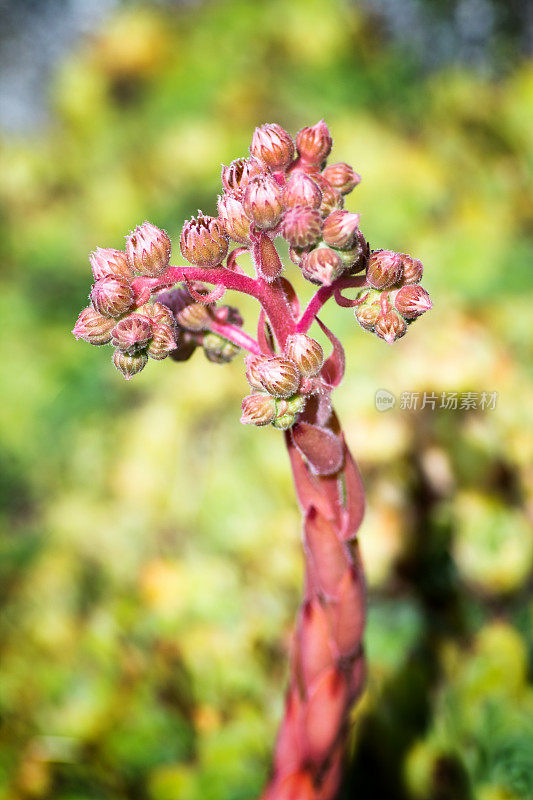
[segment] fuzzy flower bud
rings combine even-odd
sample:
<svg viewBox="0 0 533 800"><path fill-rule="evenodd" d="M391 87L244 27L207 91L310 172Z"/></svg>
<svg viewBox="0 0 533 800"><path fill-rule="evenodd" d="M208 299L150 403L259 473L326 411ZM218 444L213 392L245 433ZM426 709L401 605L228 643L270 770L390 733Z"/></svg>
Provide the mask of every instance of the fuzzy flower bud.
<svg viewBox="0 0 533 800"><path fill-rule="evenodd" d="M372 330L377 320L382 313L380 301L381 292L373 289L362 289L357 296L359 303L354 309L355 317L359 324L364 328L368 330Z"/></svg>
<svg viewBox="0 0 533 800"><path fill-rule="evenodd" d="M91 306L82 310L74 327L72 332L76 339L82 339L93 345L103 345L111 342L111 333L116 321L103 316L99 313Z"/></svg>
<svg viewBox="0 0 533 800"><path fill-rule="evenodd" d="M284 237L292 247L298 247L300 248L315 244L320 237L322 220L321 215L317 208L313 208L301 206L297 206L288 210L285 214L282 226L282 232Z"/></svg>
<svg viewBox="0 0 533 800"><path fill-rule="evenodd" d="M137 310L148 317L152 323L154 327L163 324L173 327L174 325L174 317L170 308L158 301L146 304ZM187 296L190 302L190 296L187 291Z"/></svg>
<svg viewBox="0 0 533 800"><path fill-rule="evenodd" d="M267 356L258 356L250 354L245 357L246 377L252 389L263 390L263 385L261 381L259 373L256 368L258 363L268 358Z"/></svg>
<svg viewBox="0 0 533 800"><path fill-rule="evenodd" d="M320 206L320 210L323 216L327 216L335 210L343 207L344 203L344 198L336 189L332 187L326 179L319 173L313 175L313 179L319 187L322 193L322 200Z"/></svg>
<svg viewBox="0 0 533 800"><path fill-rule="evenodd" d="M244 424L253 424L259 426L263 426L271 423L276 417L276 399L267 393L257 393L245 397L242 402L242 413L240 421Z"/></svg>
<svg viewBox="0 0 533 800"><path fill-rule="evenodd" d="M347 249L337 250L339 255L347 273L352 274L358 273L366 268L369 254L368 244L364 236L360 230L355 230L354 239L352 245Z"/></svg>
<svg viewBox="0 0 533 800"><path fill-rule="evenodd" d="M343 272L345 268L338 252L327 247L319 247L304 255L301 266L303 276L310 281L317 284L330 285Z"/></svg>
<svg viewBox="0 0 533 800"><path fill-rule="evenodd" d="M93 307L101 314L108 317L119 317L130 309L134 300L134 293L128 281L122 278L108 277L97 280L92 289L90 297Z"/></svg>
<svg viewBox="0 0 533 800"><path fill-rule="evenodd" d="M225 194L218 198L218 209L219 219L224 229L231 239L242 244L247 244L250 240L250 220L246 214L242 203L234 194Z"/></svg>
<svg viewBox="0 0 533 800"><path fill-rule="evenodd" d="M381 338L390 344L400 338L406 333L407 327L406 323L402 317L393 309L378 317L374 327L374 332Z"/></svg>
<svg viewBox="0 0 533 800"><path fill-rule="evenodd" d="M324 362L324 354L323 349L319 343L304 333L298 333L288 337L285 349L285 354L288 359L295 363L302 376L309 377L316 375L320 370Z"/></svg>
<svg viewBox="0 0 533 800"><path fill-rule="evenodd" d="M261 161L273 170L282 170L286 168L293 159L295 150L293 141L289 133L276 123L271 124L266 124L256 128L254 132L250 149L251 155Z"/></svg>
<svg viewBox="0 0 533 800"><path fill-rule="evenodd" d="M394 306L403 317L407 319L414 319L419 316L432 307L432 303L427 291L418 285L411 284L404 286L397 291L394 298Z"/></svg>
<svg viewBox="0 0 533 800"><path fill-rule="evenodd" d="M240 199L242 196L246 187L252 178L265 172L265 166L255 158L237 158L231 162L228 166L223 165L221 176L222 183L226 191L233 194Z"/></svg>
<svg viewBox="0 0 533 800"><path fill-rule="evenodd" d="M129 263L133 270L142 275L154 277L161 275L168 268L171 252L171 243L167 233L146 221L132 231L126 239L126 253Z"/></svg>
<svg viewBox="0 0 533 800"><path fill-rule="evenodd" d="M208 360L214 363L227 363L233 359L239 352L240 348L238 346L217 334L210 333L204 336L203 345L205 355Z"/></svg>
<svg viewBox="0 0 533 800"><path fill-rule="evenodd" d="M112 334L113 345L126 353L132 354L146 347L152 337L153 333L152 325L148 317L140 313L133 313L118 322L113 329Z"/></svg>
<svg viewBox="0 0 533 800"><path fill-rule="evenodd" d="M148 358L145 353L132 354L128 354L119 349L116 349L113 354L113 363L117 370L121 372L125 379L128 380L141 371L146 365Z"/></svg>
<svg viewBox="0 0 533 800"><path fill-rule="evenodd" d="M358 230L360 215L343 210L336 210L327 216L323 223L322 236L325 242L332 247L344 249L350 248L355 242L356 234Z"/></svg>
<svg viewBox="0 0 533 800"><path fill-rule="evenodd" d="M176 321L183 327L189 330L198 331L208 328L211 318L208 308L205 304L195 302L188 305L176 313Z"/></svg>
<svg viewBox="0 0 533 800"><path fill-rule="evenodd" d="M125 253L114 249L97 247L95 251L89 255L89 261L95 281L108 276L129 280L134 276Z"/></svg>
<svg viewBox="0 0 533 800"><path fill-rule="evenodd" d="M322 201L322 193L316 182L308 175L299 170L291 174L285 186L283 194L284 202L287 208L292 208L298 206L306 206L318 209Z"/></svg>
<svg viewBox="0 0 533 800"><path fill-rule="evenodd" d="M405 254L401 254L402 272L402 284L416 284L421 280L423 273L423 265L421 261Z"/></svg>
<svg viewBox="0 0 533 800"><path fill-rule="evenodd" d="M198 217L186 222L182 229L180 240L180 249L183 257L191 263L204 268L214 267L220 264L228 250L228 237L219 219L198 212Z"/></svg>
<svg viewBox="0 0 533 800"><path fill-rule="evenodd" d="M327 124L322 119L312 127L305 127L297 133L296 144L298 152L303 161L319 165L326 159L330 152L332 147L332 139Z"/></svg>
<svg viewBox="0 0 533 800"><path fill-rule="evenodd" d="M244 194L243 203L246 213L259 229L271 229L277 226L284 210L283 199L283 190L272 176L265 175L256 177L249 182Z"/></svg>
<svg viewBox="0 0 533 800"><path fill-rule="evenodd" d="M256 374L265 390L276 397L280 397L284 398L289 397L295 393L300 383L300 375L296 366L293 362L285 358L278 356L259 360L255 366Z"/></svg>
<svg viewBox="0 0 533 800"><path fill-rule="evenodd" d="M390 287L397 283L401 275L401 267L402 263L400 254L394 252L389 250L378 250L371 253L368 264L367 271L367 280L370 285L377 289L381 289Z"/></svg>
<svg viewBox="0 0 533 800"><path fill-rule="evenodd" d="M329 182L331 186L343 195L350 193L361 181L361 176L353 170L351 166L344 162L338 162L327 166L322 172L323 177Z"/></svg>
<svg viewBox="0 0 533 800"><path fill-rule="evenodd" d="M161 360L167 357L171 351L175 350L177 345L174 326L164 323L160 323L157 327L147 349L147 355L155 360Z"/></svg>

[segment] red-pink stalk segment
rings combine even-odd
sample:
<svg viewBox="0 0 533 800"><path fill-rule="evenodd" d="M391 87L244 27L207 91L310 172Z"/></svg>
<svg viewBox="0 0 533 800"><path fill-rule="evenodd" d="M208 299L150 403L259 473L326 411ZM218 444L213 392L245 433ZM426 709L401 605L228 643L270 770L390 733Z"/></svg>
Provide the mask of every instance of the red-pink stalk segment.
<svg viewBox="0 0 533 800"><path fill-rule="evenodd" d="M137 226L127 238L124 251L98 248L89 258L96 283L90 293L91 304L81 312L72 333L94 345L113 344L113 364L129 380L153 360L185 361L200 347L211 363L225 363L245 351L245 373L252 392L243 399L241 423L283 429L302 517L306 586L293 640L285 713L279 730L271 776L261 800L333 800L339 787L349 713L364 683L363 637L365 614L364 576L356 536L364 512L364 493L360 475L331 404L331 393L342 381L345 364L343 345L317 316L331 297L341 308L352 308L360 327L391 343L402 337L414 320L432 306L427 292L418 285L424 268L418 259L389 250L371 251L359 227L360 214L343 210L345 198L358 184L361 178L346 162L325 165L333 143L325 121L300 130L295 140L278 124L263 124L253 135L249 158L238 158L222 169L222 194L218 199L218 218L201 213L184 224L179 245L188 265L170 266L170 237L149 222ZM294 273L319 286L302 314L298 296L274 245L278 235L287 240ZM227 289L248 295L258 300L257 339L243 330L243 319L236 308L219 303ZM314 322L330 342L330 355L309 333ZM254 274L247 273L237 259L249 253ZM355 297L342 294L357 288Z"/></svg>

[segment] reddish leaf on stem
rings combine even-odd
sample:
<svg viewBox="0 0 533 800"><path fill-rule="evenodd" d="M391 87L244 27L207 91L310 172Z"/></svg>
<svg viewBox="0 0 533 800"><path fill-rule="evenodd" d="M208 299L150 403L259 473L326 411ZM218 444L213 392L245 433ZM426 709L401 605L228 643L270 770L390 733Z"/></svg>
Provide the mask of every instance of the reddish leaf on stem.
<svg viewBox="0 0 533 800"><path fill-rule="evenodd" d="M304 526L305 534L305 541L312 560L312 571L322 592L326 595L336 597L337 588L349 564L348 554L346 549L337 536L335 525L320 514L315 507L311 507L307 513Z"/></svg>
<svg viewBox="0 0 533 800"><path fill-rule="evenodd" d="M279 282L282 287L286 297L294 319L298 319L300 312L300 303L298 297L294 288L290 281L284 277L280 277Z"/></svg>
<svg viewBox="0 0 533 800"><path fill-rule="evenodd" d="M315 800L315 794L312 781L309 775L306 771L299 771L288 776L278 784L274 791L266 796L265 800Z"/></svg>
<svg viewBox="0 0 533 800"><path fill-rule="evenodd" d="M302 749L301 735L302 731L302 703L297 686L293 686L289 691L286 698L284 718L277 738L274 768L277 775L281 777L298 769L301 765Z"/></svg>
<svg viewBox="0 0 533 800"><path fill-rule="evenodd" d="M282 272L283 266L278 253L273 243L267 234L261 233L253 244L253 256L257 274L269 283L276 279Z"/></svg>
<svg viewBox="0 0 533 800"><path fill-rule="evenodd" d="M266 355L270 355L275 353L274 343L270 327L267 322L265 312L261 309L259 316L258 322L257 339L262 353Z"/></svg>
<svg viewBox="0 0 533 800"><path fill-rule="evenodd" d="M193 298L198 302L205 304L215 303L220 300L225 293L226 289L223 284L217 284L212 291L205 293L199 293L188 278L184 278L187 285L187 289Z"/></svg>
<svg viewBox="0 0 533 800"><path fill-rule="evenodd" d="M307 751L308 757L317 764L326 759L334 743L340 732L346 707L347 687L346 679L335 666L324 673L315 685L307 706L307 711L305 719L305 733L307 741Z"/></svg>
<svg viewBox="0 0 533 800"><path fill-rule="evenodd" d="M362 572L353 564L346 572L338 587L337 606L329 608L334 641L335 639L340 655L352 655L359 645L363 633L365 618L365 589Z"/></svg>
<svg viewBox="0 0 533 800"><path fill-rule="evenodd" d="M344 468L345 510L345 519L343 527L343 539L349 540L354 538L364 516L365 506L365 495L361 474L343 438Z"/></svg>
<svg viewBox="0 0 533 800"><path fill-rule="evenodd" d="M310 506L314 506L324 517L333 519L335 515L334 511L318 485L317 480L310 472L306 464L302 455L295 446L291 435L291 431L286 431L285 434L286 443L292 469L294 482L300 506L305 515Z"/></svg>
<svg viewBox="0 0 533 800"><path fill-rule="evenodd" d="M299 422L292 429L293 442L308 461L311 468L317 475L332 475L341 468L343 461L343 449L341 440L329 430L304 422Z"/></svg>
<svg viewBox="0 0 533 800"><path fill-rule="evenodd" d="M326 335L332 344L333 348L332 353L325 363L321 371L321 375L324 380L329 386L334 387L338 386L341 382L343 378L345 369L345 353L341 343L327 327L321 321L317 316L316 320L322 330Z"/></svg>
<svg viewBox="0 0 533 800"><path fill-rule="evenodd" d="M300 665L304 685L309 686L322 671L332 665L334 657L330 645L330 628L327 615L319 599L316 597L304 604L302 611L299 645Z"/></svg>

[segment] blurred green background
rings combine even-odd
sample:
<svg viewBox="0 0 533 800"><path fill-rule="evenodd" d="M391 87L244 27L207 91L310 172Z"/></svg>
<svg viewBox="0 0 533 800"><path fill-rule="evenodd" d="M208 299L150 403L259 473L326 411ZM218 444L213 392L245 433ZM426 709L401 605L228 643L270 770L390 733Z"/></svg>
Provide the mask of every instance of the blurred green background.
<svg viewBox="0 0 533 800"><path fill-rule="evenodd" d="M301 590L299 520L281 437L275 430L239 426L240 399L247 391L241 359L223 367L210 364L198 352L188 364L154 363L127 385L112 367L109 348L91 348L68 333L90 288L87 255L96 245L121 248L124 234L146 218L169 231L176 251L181 221L199 208L214 213L221 164L246 153L254 125L275 120L292 132L324 116L334 134L334 160L348 160L364 177L348 202L372 245L406 251L422 259L434 307L393 349L360 330L349 310L331 307L322 316L345 342L349 368L335 400L368 489L368 508L360 537L369 580L368 686L355 718L343 800L527 800L533 798L533 504L532 257L533 65L527 58L527 13L520 4L485 0L350 3L336 0L186 2L182 3L95 3L96 17L72 28L85 3L3 3L7 21L1 41L34 67L49 50L52 66L40 68L45 116L34 100L27 105L13 75L17 61L3 59L3 90L19 107L3 103L0 202L2 383L0 593L0 797L4 800L248 800L257 796L266 776L282 704L288 642ZM494 410L430 409L376 411L374 396L377 388L394 392L499 392ZM62 25L78 32L56 53ZM290 265L289 274L306 297L310 292ZM245 318L253 325L255 308L244 304Z"/></svg>

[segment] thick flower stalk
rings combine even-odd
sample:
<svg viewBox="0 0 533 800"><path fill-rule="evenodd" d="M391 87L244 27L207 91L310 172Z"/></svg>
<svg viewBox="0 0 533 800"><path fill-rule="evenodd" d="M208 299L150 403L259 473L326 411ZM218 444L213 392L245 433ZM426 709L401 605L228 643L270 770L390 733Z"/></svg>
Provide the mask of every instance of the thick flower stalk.
<svg viewBox="0 0 533 800"><path fill-rule="evenodd" d="M305 586L291 653L289 686L270 779L261 800L334 800L339 784L350 709L361 691L365 673L363 645L365 610L364 576L356 536L364 511L364 492L359 472L348 448L331 403L331 392L343 381L344 353L341 343L317 316L331 298L342 308L352 308L360 327L391 343L404 336L412 322L432 306L428 293L419 285L423 270L420 260L389 250L371 251L360 228L360 214L344 209L345 199L362 178L346 162L326 163L333 144L327 125L322 121L292 136L277 124L265 124L254 131L249 157L238 158L222 169L222 192L217 201L217 217L200 212L183 225L178 246L187 264L172 267L170 236L150 223L145 222L128 235L124 251L99 248L89 257L94 278L89 305L81 311L72 334L96 346L112 343L114 365L127 380L142 371L151 360L187 361L200 348L211 363L225 364L244 352L244 372L250 388L242 403L241 423L283 430L303 521ZM253 296L260 304L255 336L245 331L238 309L219 303L227 289ZM284 267L274 243L277 236L287 240L294 273L318 286L316 292L302 313L290 272ZM329 353L309 332L314 323L326 338ZM250 254L254 273L245 272L238 259L244 252ZM355 297L344 293L357 288Z"/></svg>

